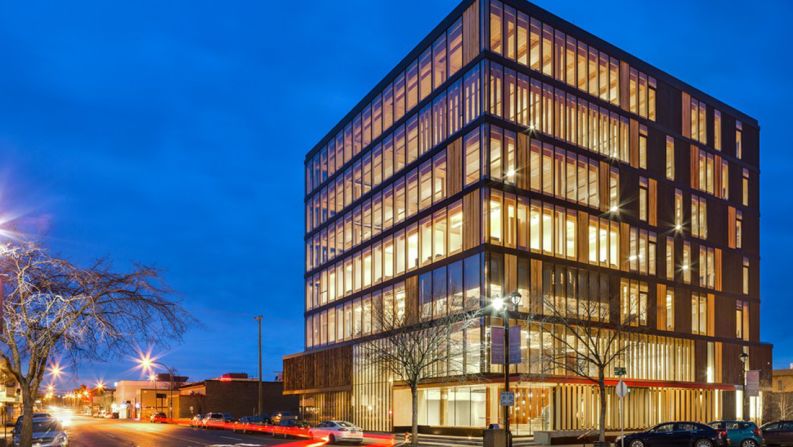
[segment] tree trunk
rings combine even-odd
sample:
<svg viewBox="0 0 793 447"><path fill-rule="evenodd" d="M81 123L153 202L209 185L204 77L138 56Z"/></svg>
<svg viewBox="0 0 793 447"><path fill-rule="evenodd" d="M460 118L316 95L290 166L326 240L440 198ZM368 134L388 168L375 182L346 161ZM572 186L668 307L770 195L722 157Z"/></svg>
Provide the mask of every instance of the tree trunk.
<svg viewBox="0 0 793 447"><path fill-rule="evenodd" d="M598 383L600 398L599 430L599 442L605 442L605 423L607 407L605 382L604 373L602 369L599 371Z"/></svg>
<svg viewBox="0 0 793 447"><path fill-rule="evenodd" d="M20 447L32 447L33 424L32 419L34 399L33 394L29 386L23 385L21 384L23 416L20 437Z"/></svg>
<svg viewBox="0 0 793 447"><path fill-rule="evenodd" d="M417 434L418 436L418 394L417 385L411 385L412 412L411 444L415 447L418 443Z"/></svg>

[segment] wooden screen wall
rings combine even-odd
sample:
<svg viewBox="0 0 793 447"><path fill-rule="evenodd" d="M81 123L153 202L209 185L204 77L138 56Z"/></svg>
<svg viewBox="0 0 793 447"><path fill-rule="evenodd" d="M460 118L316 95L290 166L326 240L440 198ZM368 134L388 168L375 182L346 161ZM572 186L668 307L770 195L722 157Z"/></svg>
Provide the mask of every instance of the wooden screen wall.
<svg viewBox="0 0 793 447"><path fill-rule="evenodd" d="M472 61L480 52L480 11L479 0L475 0L463 13L463 66Z"/></svg>
<svg viewBox="0 0 793 447"><path fill-rule="evenodd" d="M306 353L292 357L285 358L283 364L284 392L295 392L303 390L350 387L352 383L352 346L344 346L316 352Z"/></svg>

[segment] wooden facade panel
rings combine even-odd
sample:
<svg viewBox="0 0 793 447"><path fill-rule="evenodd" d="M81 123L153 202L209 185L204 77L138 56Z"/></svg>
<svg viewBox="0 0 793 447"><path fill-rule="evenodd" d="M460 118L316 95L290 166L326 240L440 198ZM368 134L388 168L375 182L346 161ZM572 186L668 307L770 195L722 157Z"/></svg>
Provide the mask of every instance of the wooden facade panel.
<svg viewBox="0 0 793 447"><path fill-rule="evenodd" d="M624 61L620 61L620 71L619 75L620 82L619 86L620 90L620 105L623 110L628 111L630 110L629 97L630 99L629 81L629 77L630 67L628 63Z"/></svg>
<svg viewBox="0 0 793 447"><path fill-rule="evenodd" d="M285 358L283 362L284 392L295 392L307 390L324 389L333 388L331 389L349 388L352 383L352 346L343 346L316 352L309 352L297 356Z"/></svg>
<svg viewBox="0 0 793 447"><path fill-rule="evenodd" d="M474 190L465 195L463 201L463 247L465 250L477 247L481 242L481 207L480 190Z"/></svg>
<svg viewBox="0 0 793 447"><path fill-rule="evenodd" d="M452 196L458 193L462 190L463 176L463 163L462 142L462 138L457 138L448 145L447 150L447 167L448 171L447 180L448 195Z"/></svg>
<svg viewBox="0 0 793 447"><path fill-rule="evenodd" d="M736 230L735 226L736 220L736 209L732 206L727 206L727 221L728 248L736 248Z"/></svg>
<svg viewBox="0 0 793 447"><path fill-rule="evenodd" d="M406 315L405 320L408 324L417 323L419 320L419 296L418 275L412 275L405 278L405 311Z"/></svg>
<svg viewBox="0 0 793 447"><path fill-rule="evenodd" d="M609 202L609 164L605 161L601 161L599 165L599 187L600 205L599 209L604 212L608 210L610 205Z"/></svg>
<svg viewBox="0 0 793 447"><path fill-rule="evenodd" d="M578 238L577 242L578 252L578 260L581 262L588 262L588 236L589 214L585 212L579 212L577 216L578 220Z"/></svg>
<svg viewBox="0 0 793 447"><path fill-rule="evenodd" d="M504 254L504 270L505 274L504 289L506 293L510 293L518 289L517 272L517 256L512 254Z"/></svg>
<svg viewBox="0 0 793 447"><path fill-rule="evenodd" d="M467 65L471 61L476 58L480 51L480 1L476 0L464 11L463 16L463 66Z"/></svg>
<svg viewBox="0 0 793 447"><path fill-rule="evenodd" d="M681 132L683 136L691 138L691 100L690 96L687 92L683 91L681 94L682 101L681 102Z"/></svg>
<svg viewBox="0 0 793 447"><path fill-rule="evenodd" d="M658 283L657 285L656 304L656 328L659 330L666 330L667 319L666 310L666 295L667 285Z"/></svg>
<svg viewBox="0 0 793 447"><path fill-rule="evenodd" d="M634 119L630 119L629 126L629 135L630 165L634 168L639 168L639 125L638 121Z"/></svg>
<svg viewBox="0 0 793 447"><path fill-rule="evenodd" d="M528 190L530 189L530 177L529 160L528 135L519 132L517 140L517 159L516 184L519 189Z"/></svg>
<svg viewBox="0 0 793 447"><path fill-rule="evenodd" d="M657 226L658 218L658 211L657 213L658 205L657 206L658 201L657 199L658 193L657 180L651 178L649 179L648 196L649 194L648 203L648 218L649 224L653 226Z"/></svg>

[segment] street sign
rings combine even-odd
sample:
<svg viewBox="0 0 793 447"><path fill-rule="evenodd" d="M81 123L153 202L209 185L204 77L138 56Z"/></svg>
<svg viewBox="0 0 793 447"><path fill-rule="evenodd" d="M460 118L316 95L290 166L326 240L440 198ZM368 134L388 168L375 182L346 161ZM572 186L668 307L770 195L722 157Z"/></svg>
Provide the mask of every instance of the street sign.
<svg viewBox="0 0 793 447"><path fill-rule="evenodd" d="M751 370L746 372L746 390L747 396L752 397L756 397L759 395L760 385L760 370Z"/></svg>
<svg viewBox="0 0 793 447"><path fill-rule="evenodd" d="M506 392L502 391L500 394L500 402L501 406L514 406L515 396L514 392Z"/></svg>
<svg viewBox="0 0 793 447"><path fill-rule="evenodd" d="M618 377L626 375L626 368L624 367L615 367L614 370L614 375Z"/></svg>
<svg viewBox="0 0 793 447"><path fill-rule="evenodd" d="M621 399L625 397L629 392L630 391L627 385L621 380L620 380L616 386L616 392L617 396Z"/></svg>

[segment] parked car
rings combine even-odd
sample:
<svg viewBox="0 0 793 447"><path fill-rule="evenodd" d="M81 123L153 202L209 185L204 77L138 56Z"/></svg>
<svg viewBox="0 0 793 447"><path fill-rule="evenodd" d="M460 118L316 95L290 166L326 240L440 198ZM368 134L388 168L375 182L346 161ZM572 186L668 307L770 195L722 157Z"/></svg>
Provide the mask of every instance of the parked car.
<svg viewBox="0 0 793 447"><path fill-rule="evenodd" d="M33 444L39 447L67 447L69 443L68 435L62 427L58 420L49 416L36 417L34 413L33 421ZM12 433L13 437L12 444L15 447L20 446L21 439L22 419L25 416L20 416L17 421Z"/></svg>
<svg viewBox="0 0 793 447"><path fill-rule="evenodd" d="M240 432L245 433L248 431L264 432L267 431L263 429L264 426L270 423L269 419L262 416L245 416L240 418L232 424L232 430L236 432Z"/></svg>
<svg viewBox="0 0 793 447"><path fill-rule="evenodd" d="M202 427L206 429L213 428L222 428L226 426L226 424L233 422L233 418L227 413L211 412L206 414L202 421Z"/></svg>
<svg viewBox="0 0 793 447"><path fill-rule="evenodd" d="M189 425L192 427L202 427L203 416L200 414L195 414L190 420Z"/></svg>
<svg viewBox="0 0 793 447"><path fill-rule="evenodd" d="M276 436L280 435L285 438L292 436L297 437L309 438L310 434L309 431L311 427L307 422L296 419L282 419L279 424L275 425L273 428L273 435Z"/></svg>
<svg viewBox="0 0 793 447"><path fill-rule="evenodd" d="M793 446L793 421L779 421L766 424L761 427L762 435L767 446Z"/></svg>
<svg viewBox="0 0 793 447"><path fill-rule="evenodd" d="M158 412L156 413L151 415L150 418L150 422L153 423L167 423L168 421L167 415L163 412Z"/></svg>
<svg viewBox="0 0 793 447"><path fill-rule="evenodd" d="M763 445L764 441L761 431L754 422L748 421L742 421L727 420L723 421L714 421L706 424L715 429L726 433L726 441L729 446L752 447L758 447Z"/></svg>
<svg viewBox="0 0 793 447"><path fill-rule="evenodd" d="M309 430L311 439L326 441L330 444L338 442L346 442L363 443L363 430L348 421L339 421L329 420L322 422Z"/></svg>
<svg viewBox="0 0 793 447"><path fill-rule="evenodd" d="M624 447L721 447L726 445L726 434L706 425L694 422L671 422L658 425L647 431L630 434L624 437ZM622 437L618 437L614 444L622 447Z"/></svg>

